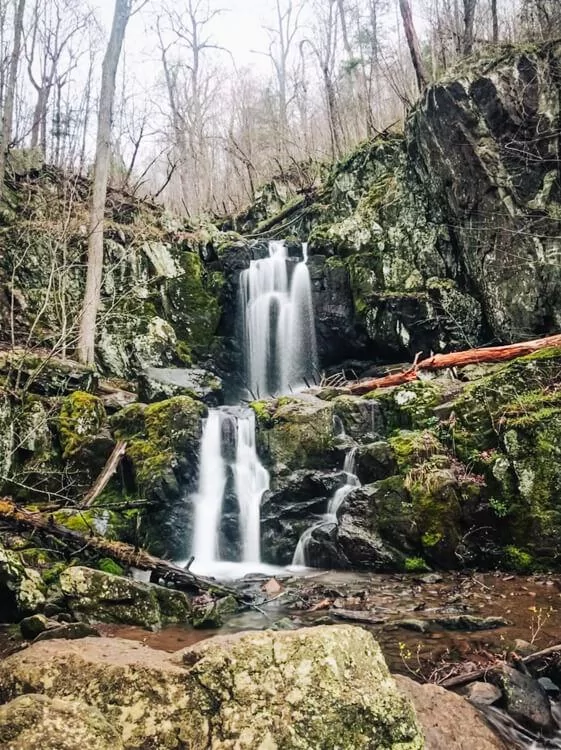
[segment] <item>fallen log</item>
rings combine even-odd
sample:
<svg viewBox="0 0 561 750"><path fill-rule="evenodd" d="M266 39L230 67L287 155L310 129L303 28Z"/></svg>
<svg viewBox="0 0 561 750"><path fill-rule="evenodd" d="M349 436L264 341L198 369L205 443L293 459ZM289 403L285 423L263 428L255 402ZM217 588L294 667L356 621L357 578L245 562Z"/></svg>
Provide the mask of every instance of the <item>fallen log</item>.
<svg viewBox="0 0 561 750"><path fill-rule="evenodd" d="M492 672L502 665L507 664L505 660L500 660L495 663L483 668L449 678L439 683L440 686L449 689L464 686L478 680ZM533 653L521 658L515 656L517 662L525 664L530 664L548 656L556 654L561 655L561 644L558 644Z"/></svg>
<svg viewBox="0 0 561 750"><path fill-rule="evenodd" d="M433 371L455 367L462 367L472 364L488 363L493 364L504 362L533 353L542 349L552 347L561 347L561 333L550 336L525 342L502 346L473 349L445 354L437 354L415 363L411 368L388 376L360 381L349 386L348 391L354 395L361 395L376 389L402 385L417 379L419 371Z"/></svg>
<svg viewBox="0 0 561 750"><path fill-rule="evenodd" d="M115 446L100 475L98 477L95 482L86 495L81 505L82 508L89 508L98 496L103 492L109 481L116 471L122 458L125 453L127 445L125 441L118 441Z"/></svg>
<svg viewBox="0 0 561 750"><path fill-rule="evenodd" d="M193 573L173 563L154 556L129 544L92 535L88 536L60 525L56 523L51 515L45 516L39 512L31 512L18 506L8 498L0 499L0 521L16 529L24 529L52 536L68 544L71 549L83 551L88 549L114 560L124 565L152 572L157 576L172 583L179 588L195 594L206 592L222 595L230 595L243 604L251 604L253 597L216 581Z"/></svg>

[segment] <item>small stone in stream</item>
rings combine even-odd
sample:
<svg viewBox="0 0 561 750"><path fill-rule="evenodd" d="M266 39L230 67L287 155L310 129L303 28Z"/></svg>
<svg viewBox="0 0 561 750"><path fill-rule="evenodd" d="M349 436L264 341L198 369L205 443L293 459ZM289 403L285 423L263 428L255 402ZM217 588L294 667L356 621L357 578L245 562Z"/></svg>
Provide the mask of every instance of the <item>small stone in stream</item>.
<svg viewBox="0 0 561 750"><path fill-rule="evenodd" d="M541 677L537 679L539 683L546 693L553 695L558 695L561 691L558 685L553 682L550 678L546 677Z"/></svg>
<svg viewBox="0 0 561 750"><path fill-rule="evenodd" d="M402 628L419 632L424 633L429 631L430 622L426 620L416 619L401 619L403 620L393 621L391 624Z"/></svg>
<svg viewBox="0 0 561 750"><path fill-rule="evenodd" d="M502 696L501 690L496 686L490 683L478 681L468 685L464 696L473 703L479 705L491 705L497 702Z"/></svg>
<svg viewBox="0 0 561 750"><path fill-rule="evenodd" d="M271 578L270 580L265 583L262 587L262 591L268 595L271 596L277 595L283 591L283 587L275 578Z"/></svg>
<svg viewBox="0 0 561 750"><path fill-rule="evenodd" d="M443 581L443 576L437 573L428 573L421 576L415 576L415 579L427 584L434 584L439 583Z"/></svg>
<svg viewBox="0 0 561 750"><path fill-rule="evenodd" d="M57 623L58 627L46 630L37 635L33 642L35 643L46 640L63 639L73 640L88 637L99 637L101 634L97 629L85 623L79 622L67 623L60 625Z"/></svg>
<svg viewBox="0 0 561 750"><path fill-rule="evenodd" d="M488 672L488 679L498 686L502 691L506 709L512 718L531 729L536 731L551 732L555 726L548 697L538 681L506 664L502 665Z"/></svg>
<svg viewBox="0 0 561 750"><path fill-rule="evenodd" d="M33 640L38 635L44 631L59 627L59 623L49 619L44 615L40 614L36 614L25 618L21 621L19 625L22 637L27 640Z"/></svg>
<svg viewBox="0 0 561 750"><path fill-rule="evenodd" d="M456 615L451 616L435 618L434 622L441 627L448 630L481 630L494 629L506 626L510 623L505 619L500 617L482 617L471 615Z"/></svg>
<svg viewBox="0 0 561 750"><path fill-rule="evenodd" d="M525 640L521 639L516 639L514 643L513 650L518 654L522 656L527 656L532 654L536 652L537 648L532 644Z"/></svg>
<svg viewBox="0 0 561 750"><path fill-rule="evenodd" d="M276 621L271 625L269 629L277 631L280 630L293 630L298 629L299 625L289 617L285 617Z"/></svg>

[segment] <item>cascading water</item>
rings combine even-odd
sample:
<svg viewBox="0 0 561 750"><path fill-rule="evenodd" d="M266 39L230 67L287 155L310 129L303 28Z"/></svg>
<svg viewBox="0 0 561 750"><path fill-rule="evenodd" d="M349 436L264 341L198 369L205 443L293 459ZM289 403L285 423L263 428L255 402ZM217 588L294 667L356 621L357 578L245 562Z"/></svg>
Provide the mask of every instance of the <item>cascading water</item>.
<svg viewBox="0 0 561 750"><path fill-rule="evenodd" d="M257 568L260 564L260 505L263 494L269 487L269 474L260 462L256 451L255 432L255 415L249 410L224 408L211 409L204 424L201 448L199 482L197 490L191 497L195 512L191 553L194 558L192 569L197 572L227 574L230 561L223 559L220 548L222 518L225 493L229 475L233 475L235 493L239 511L239 522L240 562ZM235 436L235 453L232 460L228 460L227 435L233 432Z"/></svg>
<svg viewBox="0 0 561 750"><path fill-rule="evenodd" d="M271 242L269 246L269 258L251 261L249 269L242 272L240 279L240 295L247 388L252 396L259 397L284 394L292 390L296 390L313 381L317 372L317 353L311 291L311 283L307 263L307 250L303 248L303 260L295 263L289 258L287 248L283 242Z"/></svg>
<svg viewBox="0 0 561 750"><path fill-rule="evenodd" d="M210 410L203 429L198 489L191 497L195 513L191 551L194 571L228 577L243 574L242 570L276 570L261 563L260 536L260 507L263 494L269 489L269 475L260 462L256 451L255 416L251 410L227 407ZM314 380L317 370L317 357L310 277L307 265L307 246L302 247L303 260L297 261L289 258L286 246L281 242L270 242L269 257L251 262L249 268L240 276L240 298L248 392L253 396L280 395L299 388ZM236 500L239 553L237 562L225 558L234 556L221 551L226 497L232 497L229 488L233 484ZM235 433L235 454L228 450L225 435Z"/></svg>
<svg viewBox="0 0 561 750"><path fill-rule="evenodd" d="M355 473L356 469L356 447L353 447L346 453L343 470L345 474L345 481L344 485L337 489L330 500L328 506L327 511L319 521L304 531L299 540L293 557L292 564L295 567L304 567L309 565L308 554L308 549L313 536L314 531L327 524L337 524L337 513L343 502L353 489L360 486L360 482Z"/></svg>

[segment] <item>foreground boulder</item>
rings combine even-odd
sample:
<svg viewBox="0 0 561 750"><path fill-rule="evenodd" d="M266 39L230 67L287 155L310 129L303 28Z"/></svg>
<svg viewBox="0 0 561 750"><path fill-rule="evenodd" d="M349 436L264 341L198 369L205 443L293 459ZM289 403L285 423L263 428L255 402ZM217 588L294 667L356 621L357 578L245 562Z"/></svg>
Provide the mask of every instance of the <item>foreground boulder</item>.
<svg viewBox="0 0 561 750"><path fill-rule="evenodd" d="M29 691L53 698L81 700L100 711L120 733L125 749L147 748L204 750L298 748L305 750L357 750L375 747L379 750L422 750L423 740L410 701L398 691L384 661L378 645L367 631L349 626L326 626L294 631L247 633L213 639L171 655L128 640L95 638L74 642L42 642L0 663L0 696L6 701Z"/></svg>
<svg viewBox="0 0 561 750"><path fill-rule="evenodd" d="M430 684L421 685L404 676L398 675L393 678L401 691L410 697L423 730L426 750L507 750L501 739L497 737L474 707L464 698L436 685Z"/></svg>
<svg viewBox="0 0 561 750"><path fill-rule="evenodd" d="M28 750L32 748L41 748L41 750L95 750L120 750L123 746L119 734L107 721L98 710L81 702L49 698L43 695L32 694L21 696L0 707L0 746L12 750Z"/></svg>

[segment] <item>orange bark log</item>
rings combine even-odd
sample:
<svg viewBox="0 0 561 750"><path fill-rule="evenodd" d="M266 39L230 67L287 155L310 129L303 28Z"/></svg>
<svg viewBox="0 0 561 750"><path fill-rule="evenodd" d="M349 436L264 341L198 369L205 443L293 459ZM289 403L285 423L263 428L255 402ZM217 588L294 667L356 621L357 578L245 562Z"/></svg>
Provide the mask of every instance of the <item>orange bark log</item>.
<svg viewBox="0 0 561 750"><path fill-rule="evenodd" d="M436 370L454 367L462 367L470 364L485 363L498 363L507 361L550 347L561 347L561 333L539 339L503 346L482 348L444 354L437 354L419 362L410 369L397 373L379 378L364 380L349 386L349 392L354 395L361 395L376 389L401 385L417 379L419 370Z"/></svg>

